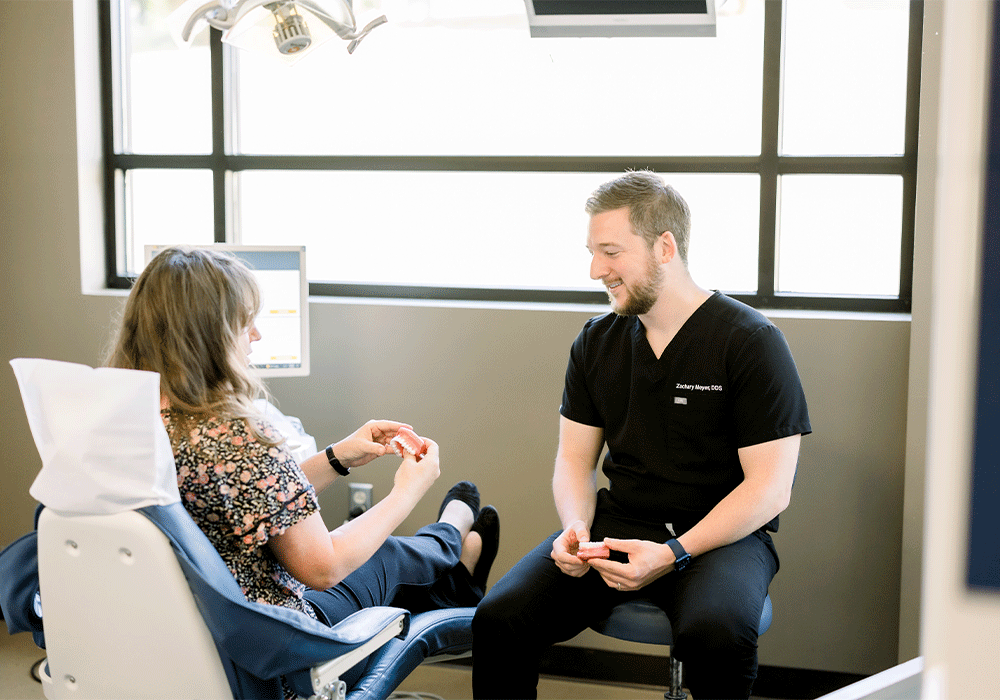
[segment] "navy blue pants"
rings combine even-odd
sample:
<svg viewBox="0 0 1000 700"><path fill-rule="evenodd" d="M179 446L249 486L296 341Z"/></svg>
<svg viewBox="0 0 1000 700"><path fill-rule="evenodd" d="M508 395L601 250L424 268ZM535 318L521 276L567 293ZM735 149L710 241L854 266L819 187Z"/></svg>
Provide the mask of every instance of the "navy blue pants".
<svg viewBox="0 0 1000 700"><path fill-rule="evenodd" d="M608 586L594 569L578 579L561 573L550 555L556 532L527 555L494 585L480 604L473 622L473 690L475 698L537 698L538 667L542 653L552 644L568 640L606 616L614 605L629 597L650 598L668 614L674 636L671 653L684 663L685 684L696 699L749 697L757 669L758 626L769 584L779 565L770 535L760 530L738 542L695 558L683 572L671 572L637 592L621 592ZM662 525L663 535L655 539L662 542L670 537ZM592 533L600 528L596 519ZM654 539L648 533L640 539ZM618 537L624 534L600 533Z"/></svg>
<svg viewBox="0 0 1000 700"><path fill-rule="evenodd" d="M422 528L412 537L389 537L368 561L335 586L325 590L308 590L305 596L326 624L333 624L364 608L386 605L405 608L414 613L434 609L476 605L482 597L482 591L473 585L465 567L460 565L461 539L459 532L454 526L444 523L433 523Z"/></svg>
<svg viewBox="0 0 1000 700"><path fill-rule="evenodd" d="M468 572L459 562L462 542L459 531L451 524L435 523L421 528L413 537L389 537L368 561L335 586L325 590L307 590L305 596L324 623L333 624L364 608L386 605L407 609L412 613L452 607L475 606L483 597L482 589L474 585ZM351 686L363 670L363 663L341 677Z"/></svg>

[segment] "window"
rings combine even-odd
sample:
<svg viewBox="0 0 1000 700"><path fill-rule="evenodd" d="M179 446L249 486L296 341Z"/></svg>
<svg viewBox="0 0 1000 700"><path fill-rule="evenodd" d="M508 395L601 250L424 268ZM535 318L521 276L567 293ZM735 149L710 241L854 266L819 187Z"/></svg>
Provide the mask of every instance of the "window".
<svg viewBox="0 0 1000 700"><path fill-rule="evenodd" d="M605 292L588 275L584 202L594 187L630 168L652 168L679 189L693 209L690 266L696 281L762 308L909 311L911 290L922 3L903 0L718 0L716 38L531 39L523 0L354 0L359 25L382 13L389 17L350 56L336 38L290 68L264 52L233 49L212 29L185 50L175 44L167 18L182 0L113 0L102 3L104 38L108 227L108 285L126 288L141 265L143 246L176 242L306 245L311 294L338 296L605 303Z"/></svg>

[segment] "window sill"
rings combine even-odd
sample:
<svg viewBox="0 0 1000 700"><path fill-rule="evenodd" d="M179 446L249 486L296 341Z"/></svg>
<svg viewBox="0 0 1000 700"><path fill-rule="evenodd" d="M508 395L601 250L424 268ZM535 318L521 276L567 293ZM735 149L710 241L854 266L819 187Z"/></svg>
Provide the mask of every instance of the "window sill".
<svg viewBox="0 0 1000 700"><path fill-rule="evenodd" d="M369 306L378 307L404 307L521 312L577 313L593 316L609 312L609 306L601 304L579 304L565 303L440 300L361 297L313 296L309 296L309 303L313 305ZM846 321L911 322L911 313L887 312L835 311L790 309L758 309L770 319L788 319ZM105 288L83 289L83 296L127 297L130 291L126 289Z"/></svg>

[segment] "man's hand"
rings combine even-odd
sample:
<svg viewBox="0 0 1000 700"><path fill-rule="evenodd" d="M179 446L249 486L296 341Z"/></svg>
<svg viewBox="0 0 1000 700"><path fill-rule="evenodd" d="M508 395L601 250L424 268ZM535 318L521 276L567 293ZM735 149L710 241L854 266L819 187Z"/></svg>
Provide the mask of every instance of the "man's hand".
<svg viewBox="0 0 1000 700"><path fill-rule="evenodd" d="M628 556L628 563L624 564L610 560L593 560L589 563L601 576L609 586L624 591L638 590L673 570L674 555L669 547L654 542L642 540L623 540L605 537L605 542L611 550L625 552Z"/></svg>
<svg viewBox="0 0 1000 700"><path fill-rule="evenodd" d="M569 525L554 542L551 555L556 564L563 573L575 577L583 576L590 567L589 563L580 560L576 555L580 541L589 541L589 531L584 521L578 520Z"/></svg>
<svg viewBox="0 0 1000 700"><path fill-rule="evenodd" d="M389 443L401 427L413 428L408 424L384 420L370 420L349 436L332 446L336 456L345 467L352 468L361 466L392 451Z"/></svg>

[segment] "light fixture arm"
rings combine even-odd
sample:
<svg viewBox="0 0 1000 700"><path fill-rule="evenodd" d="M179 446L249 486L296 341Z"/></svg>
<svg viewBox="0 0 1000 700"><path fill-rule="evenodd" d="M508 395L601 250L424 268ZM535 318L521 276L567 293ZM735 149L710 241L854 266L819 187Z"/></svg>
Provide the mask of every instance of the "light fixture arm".
<svg viewBox="0 0 1000 700"><path fill-rule="evenodd" d="M221 31L226 31L230 29L249 12L263 5L275 2L275 0L212 0L194 11L185 24L181 34L183 40L188 41L196 23L200 20L204 20L212 27Z"/></svg>
<svg viewBox="0 0 1000 700"><path fill-rule="evenodd" d="M357 27L356 19L349 0L339 0L351 21L349 26L341 23L328 16L315 0L295 0L299 5L312 11L342 39L347 40L352 40L348 48L348 53L353 53L359 42L376 27L387 22L386 16L382 15L369 23L359 31Z"/></svg>
<svg viewBox="0 0 1000 700"><path fill-rule="evenodd" d="M387 22L387 19L385 15L381 15L367 24L357 35L351 42L348 47L348 53L352 54L362 39L366 36L376 27Z"/></svg>
<svg viewBox="0 0 1000 700"><path fill-rule="evenodd" d="M198 21L204 20L210 25L218 29L225 30L231 27L235 22L235 14L218 0L214 0L203 5L193 12L186 22L181 32L181 37L185 43L190 41L192 32ZM233 20L228 19L230 14L234 15Z"/></svg>

